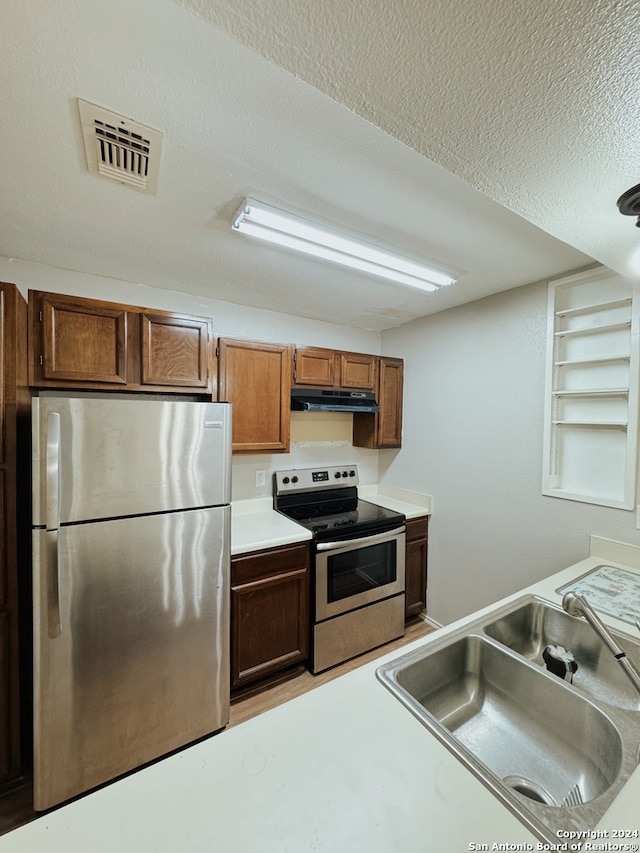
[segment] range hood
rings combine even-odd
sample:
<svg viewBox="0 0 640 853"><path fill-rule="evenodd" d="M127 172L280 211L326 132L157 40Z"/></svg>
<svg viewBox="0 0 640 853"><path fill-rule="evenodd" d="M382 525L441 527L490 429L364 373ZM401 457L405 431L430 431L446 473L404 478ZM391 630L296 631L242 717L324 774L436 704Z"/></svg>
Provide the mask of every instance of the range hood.
<svg viewBox="0 0 640 853"><path fill-rule="evenodd" d="M324 390L323 389L291 389L291 409L300 411L361 412L379 412L380 408L377 403L373 392L336 389Z"/></svg>

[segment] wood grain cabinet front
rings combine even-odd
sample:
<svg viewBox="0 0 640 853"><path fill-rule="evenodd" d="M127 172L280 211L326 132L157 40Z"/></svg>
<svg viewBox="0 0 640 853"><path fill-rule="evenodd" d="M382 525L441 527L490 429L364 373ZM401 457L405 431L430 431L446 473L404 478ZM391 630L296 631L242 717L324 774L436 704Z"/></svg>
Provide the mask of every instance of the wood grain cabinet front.
<svg viewBox="0 0 640 853"><path fill-rule="evenodd" d="M211 319L95 300L36 291L29 291L29 382L33 387L78 388L100 390L143 391L210 394L213 386L213 336Z"/></svg>
<svg viewBox="0 0 640 853"><path fill-rule="evenodd" d="M22 638L27 648L30 641L29 617L30 533L30 489L29 466L30 449L29 408L30 403L27 382L27 304L13 284L0 283L0 786L17 778L23 771L21 749L21 712L19 643ZM19 623L20 607L25 617L22 632Z"/></svg>
<svg viewBox="0 0 640 853"><path fill-rule="evenodd" d="M428 527L429 517L425 516L406 521L406 550L405 573L405 618L409 618L418 614L426 608L428 535Z"/></svg>
<svg viewBox="0 0 640 853"><path fill-rule="evenodd" d="M293 382L294 386L310 387L339 388L363 390L375 390L377 378L377 357L373 355L313 347L296 346L294 351L293 374Z"/></svg>
<svg viewBox="0 0 640 853"><path fill-rule="evenodd" d="M386 357L380 357L376 394L376 398L380 408L380 413L354 413L353 445L372 449L400 448L402 440L403 402L403 373L404 363L402 359Z"/></svg>
<svg viewBox="0 0 640 853"><path fill-rule="evenodd" d="M232 432L232 450L234 454L245 453L265 453L288 452L290 445L290 390L291 358L289 345L236 339L220 338L218 342L218 401L233 403Z"/></svg>
<svg viewBox="0 0 640 853"><path fill-rule="evenodd" d="M209 352L209 343L212 336L211 321L206 318L197 318L186 315L159 313L143 311L141 315L141 384L146 385L167 385L205 390L209 388L210 357Z"/></svg>
<svg viewBox="0 0 640 853"><path fill-rule="evenodd" d="M309 547L305 544L288 546L232 557L231 565L231 687L236 688L306 660L309 654L310 630L309 567Z"/></svg>

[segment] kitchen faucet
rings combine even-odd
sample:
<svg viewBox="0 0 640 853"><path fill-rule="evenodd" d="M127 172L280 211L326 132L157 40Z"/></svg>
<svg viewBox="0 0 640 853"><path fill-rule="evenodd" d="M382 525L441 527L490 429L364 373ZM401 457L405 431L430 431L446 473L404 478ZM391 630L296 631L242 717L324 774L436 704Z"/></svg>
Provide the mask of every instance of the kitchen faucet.
<svg viewBox="0 0 640 853"><path fill-rule="evenodd" d="M568 591L564 596L562 602L563 609L570 615L574 617L584 617L589 624L618 661L638 692L640 694L640 672L634 663L628 658L626 653L617 643L601 620L589 604L585 597L573 591Z"/></svg>

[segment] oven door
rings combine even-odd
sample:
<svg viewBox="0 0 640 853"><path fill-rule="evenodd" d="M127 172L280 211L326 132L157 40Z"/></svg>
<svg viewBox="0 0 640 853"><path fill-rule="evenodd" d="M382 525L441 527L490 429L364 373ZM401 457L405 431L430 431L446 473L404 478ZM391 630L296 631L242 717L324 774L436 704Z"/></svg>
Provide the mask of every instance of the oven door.
<svg viewBox="0 0 640 853"><path fill-rule="evenodd" d="M404 592L405 588L405 526L389 531L340 542L324 542L316 544L315 575L315 593L316 623L381 599Z"/></svg>

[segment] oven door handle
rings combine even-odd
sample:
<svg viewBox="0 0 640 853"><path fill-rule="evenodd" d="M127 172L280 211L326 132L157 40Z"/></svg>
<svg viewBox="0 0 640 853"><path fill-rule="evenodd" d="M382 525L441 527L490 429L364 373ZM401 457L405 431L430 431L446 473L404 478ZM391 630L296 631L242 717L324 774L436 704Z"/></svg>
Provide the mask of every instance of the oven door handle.
<svg viewBox="0 0 640 853"><path fill-rule="evenodd" d="M372 545L382 541L389 540L405 532L406 528L405 525L383 533L335 542L326 542L316 544L316 550L321 551L336 550L342 548L363 545Z"/></svg>

